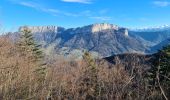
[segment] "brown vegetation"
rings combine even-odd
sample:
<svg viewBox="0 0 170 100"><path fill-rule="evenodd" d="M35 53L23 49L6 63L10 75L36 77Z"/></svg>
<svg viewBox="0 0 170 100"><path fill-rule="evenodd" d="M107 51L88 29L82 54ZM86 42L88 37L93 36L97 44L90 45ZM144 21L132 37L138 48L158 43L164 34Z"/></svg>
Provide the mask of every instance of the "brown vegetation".
<svg viewBox="0 0 170 100"><path fill-rule="evenodd" d="M52 62L46 64L46 69L43 75L37 71L38 65L39 67L40 61L38 60L33 60L34 56L32 52L19 49L18 45L11 42L9 38L5 36L0 38L0 99L5 100L14 100L18 99L31 100L88 100L147 100L163 100L164 98L160 91L158 91L150 87L151 85L146 77L148 69L145 69L147 65L143 64L139 61L140 62L131 61L127 64L123 63L117 56L114 60L116 64L109 64L104 61L96 61L92 59L89 53L85 53L83 61L67 61L59 58ZM131 65L131 67L127 69L127 65Z"/></svg>

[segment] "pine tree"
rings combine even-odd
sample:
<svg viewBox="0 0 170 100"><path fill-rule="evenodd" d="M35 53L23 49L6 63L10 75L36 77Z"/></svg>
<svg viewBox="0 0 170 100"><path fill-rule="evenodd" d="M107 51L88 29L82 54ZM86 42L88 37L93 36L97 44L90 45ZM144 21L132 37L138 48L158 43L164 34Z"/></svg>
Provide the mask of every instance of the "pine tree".
<svg viewBox="0 0 170 100"><path fill-rule="evenodd" d="M21 52L22 56L28 57L26 59L30 61L30 63L34 63L35 66L33 66L35 70L34 71L35 75L36 73L38 77L38 80L43 81L45 74L46 67L44 62L43 64L43 54L41 50L40 49L40 45L37 45L35 41L34 40L33 36L30 30L25 26L21 31L20 34L20 39L17 44L20 52Z"/></svg>
<svg viewBox="0 0 170 100"><path fill-rule="evenodd" d="M149 72L148 77L150 83L150 87L154 90L157 91L155 90L159 90L161 92L165 99L170 98L170 97L166 97L169 95L170 91L170 45L167 46L163 48L164 49L157 51L159 52L154 55L155 59L153 63L153 67L151 68Z"/></svg>
<svg viewBox="0 0 170 100"><path fill-rule="evenodd" d="M25 53L29 53L28 52L33 54L34 56L34 60L38 60L42 58L42 52L40 50L40 45L37 45L34 40L33 37L33 36L30 30L26 27L24 27L22 31L20 33L20 39L18 43L19 49L20 47L21 52Z"/></svg>
<svg viewBox="0 0 170 100"><path fill-rule="evenodd" d="M86 94L86 99L96 100L98 95L99 95L99 88L98 75L98 71L97 67L95 63L95 60L91 57L90 53L86 52L85 52L83 56L83 60L85 61L86 65L86 69L85 69L82 81L80 82L81 88L80 90L82 91L79 93Z"/></svg>
<svg viewBox="0 0 170 100"><path fill-rule="evenodd" d="M168 46L163 48L160 52L159 65L160 67L159 72L160 76L158 77L160 77L160 81L163 83L161 84L168 85L170 86L170 78L169 80L170 76L170 45L168 45Z"/></svg>
<svg viewBox="0 0 170 100"><path fill-rule="evenodd" d="M170 45L169 45L165 47L158 53L160 54L158 64L157 79L159 87L162 93L166 100L168 100L168 98L170 99L169 92L170 94ZM169 97L167 97L168 95Z"/></svg>

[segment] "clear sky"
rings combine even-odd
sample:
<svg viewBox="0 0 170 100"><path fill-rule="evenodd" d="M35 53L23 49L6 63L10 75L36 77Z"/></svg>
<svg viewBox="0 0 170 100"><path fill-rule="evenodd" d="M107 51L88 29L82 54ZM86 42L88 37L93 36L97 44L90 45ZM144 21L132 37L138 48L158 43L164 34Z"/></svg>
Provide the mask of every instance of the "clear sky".
<svg viewBox="0 0 170 100"><path fill-rule="evenodd" d="M40 26L47 25L51 25L62 26L68 28L73 27L82 26L94 23L101 23L105 22L115 24L121 26L133 28L137 27L156 26L170 24L170 0L0 0L0 24L2 28L2 26L7 30L14 30L18 27L24 25Z"/></svg>

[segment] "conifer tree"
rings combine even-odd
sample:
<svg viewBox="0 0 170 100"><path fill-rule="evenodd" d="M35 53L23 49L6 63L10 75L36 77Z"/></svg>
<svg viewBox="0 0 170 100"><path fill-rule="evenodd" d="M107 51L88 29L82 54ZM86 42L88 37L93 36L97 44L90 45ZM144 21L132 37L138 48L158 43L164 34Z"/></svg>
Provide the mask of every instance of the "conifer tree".
<svg viewBox="0 0 170 100"><path fill-rule="evenodd" d="M159 62L158 66L160 66L159 72L160 76L159 74L160 80L162 83L162 84L167 85L169 85L170 87L170 78L169 80L170 76L170 45L169 45L165 47L158 53L160 54L159 58Z"/></svg>
<svg viewBox="0 0 170 100"><path fill-rule="evenodd" d="M151 86L153 90L158 90L162 93L163 97L167 100L169 97L166 96L169 95L170 91L170 45L169 45L165 47L161 50L159 50L157 54L154 55L155 59L153 63L153 67L150 70L148 76L149 74L148 80L149 78L150 86Z"/></svg>
<svg viewBox="0 0 170 100"><path fill-rule="evenodd" d="M156 75L158 83L158 84L162 94L166 100L168 100L168 98L170 99L169 92L170 94L170 45L169 45L165 47L159 52L160 54L158 64L157 77ZM167 97L168 95L169 97Z"/></svg>
<svg viewBox="0 0 170 100"><path fill-rule="evenodd" d="M97 97L99 93L99 89L98 76L98 71L97 67L95 63L95 60L91 57L90 53L86 52L85 52L83 56L83 58L86 64L86 69L85 69L82 82L80 82L81 88L82 86L81 91L83 93L87 93L86 95L86 99L90 99L94 100L98 98Z"/></svg>
<svg viewBox="0 0 170 100"><path fill-rule="evenodd" d="M38 77L39 75L38 80L42 80L41 81L44 79L46 67L45 68L45 63L43 63L43 54L41 50L40 49L40 45L37 45L35 41L34 40L33 36L30 30L25 26L21 31L20 34L20 39L17 44L20 52L21 52L22 56L28 57L26 59L30 61L30 63L34 63L32 64L32 68L33 66L35 70L34 71L35 75L36 73Z"/></svg>

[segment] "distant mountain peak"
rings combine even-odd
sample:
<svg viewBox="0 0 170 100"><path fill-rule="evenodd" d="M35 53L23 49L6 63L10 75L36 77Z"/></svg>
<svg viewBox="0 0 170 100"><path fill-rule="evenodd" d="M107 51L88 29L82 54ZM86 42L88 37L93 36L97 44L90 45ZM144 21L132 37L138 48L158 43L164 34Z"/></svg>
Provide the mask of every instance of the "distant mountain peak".
<svg viewBox="0 0 170 100"><path fill-rule="evenodd" d="M163 25L161 26L150 27L136 28L130 29L128 30L135 31L142 31L140 32L146 31L144 32L151 31L155 31L168 30L170 29L170 25Z"/></svg>
<svg viewBox="0 0 170 100"><path fill-rule="evenodd" d="M46 32L50 32L57 33L62 30L66 30L62 27L61 27L50 25L52 26L21 26L19 29L19 31L21 31L25 28L27 28L33 32L31 33L43 32L41 33Z"/></svg>
<svg viewBox="0 0 170 100"><path fill-rule="evenodd" d="M130 29L118 26L113 24L103 23L96 23L98 24L93 24L81 27L73 28L68 28L68 29L56 26L24 26L20 27L18 32L15 32L15 34L11 36L13 40L17 40L19 36L19 32L26 28L30 29L32 31L34 38L42 47L44 51L47 55L52 54L60 55L64 55L66 57L78 57L83 55L83 51L88 51L94 54L95 56L104 57L110 56L115 54L130 53L154 53L164 45L165 45L170 42L164 40L170 37L170 27L169 25L165 25L158 27L153 27L140 29L136 29L136 31L131 31Z"/></svg>
<svg viewBox="0 0 170 100"><path fill-rule="evenodd" d="M107 30L112 30L119 31L117 30L122 31L122 33L126 36L128 36L128 29L126 28L120 27L117 25L106 23L99 23L95 24L92 24L91 27L91 31L94 33L96 33Z"/></svg>
<svg viewBox="0 0 170 100"><path fill-rule="evenodd" d="M118 30L120 28L116 25L105 23L101 23L99 24L93 24L92 27L91 31L94 32L92 33L99 32L105 30L113 29L114 30Z"/></svg>
<svg viewBox="0 0 170 100"><path fill-rule="evenodd" d="M105 31L119 31L119 30L123 32L121 33L126 33L124 34L128 36L128 29L126 28L120 27L116 25L105 23L95 23L97 24L93 24L81 27L68 29L69 30L71 30L75 32L76 33L88 33L86 34L91 33L96 34L100 32L102 32L109 33Z"/></svg>

